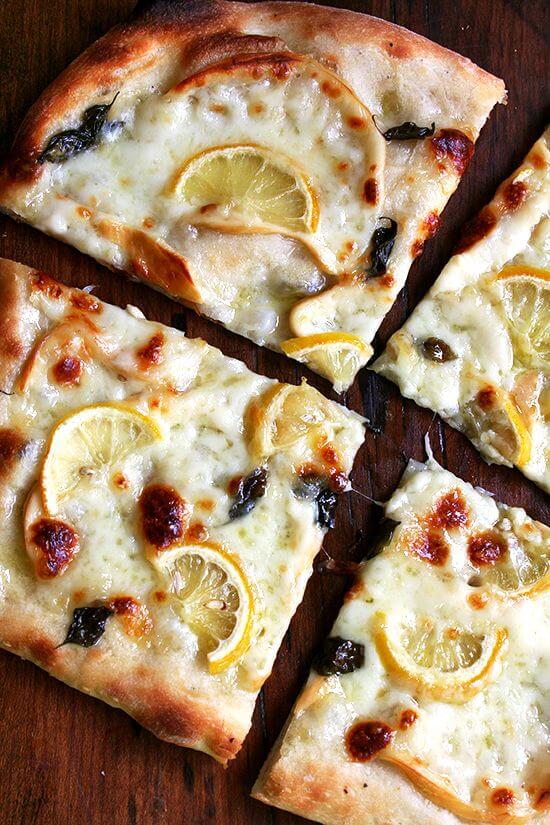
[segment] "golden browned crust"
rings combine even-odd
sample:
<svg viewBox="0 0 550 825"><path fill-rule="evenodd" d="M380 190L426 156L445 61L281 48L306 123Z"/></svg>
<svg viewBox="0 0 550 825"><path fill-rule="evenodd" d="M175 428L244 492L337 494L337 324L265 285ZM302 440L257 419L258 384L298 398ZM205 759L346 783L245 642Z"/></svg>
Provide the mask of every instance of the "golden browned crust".
<svg viewBox="0 0 550 825"><path fill-rule="evenodd" d="M6 392L11 392L15 378L28 355L38 330L38 314L27 301L29 276L32 270L24 265L0 258L0 302L1 314L0 337L0 389Z"/></svg>
<svg viewBox="0 0 550 825"><path fill-rule="evenodd" d="M479 111L471 113L478 129L491 107L504 97L504 83L464 58L414 33L383 20L354 12L302 3L275 2L241 3L224 0L160 0L131 22L117 26L86 50L49 86L28 113L16 137L12 153L5 164L0 182L0 197L8 210L15 190L26 186L39 177L43 168L37 160L50 134L75 124L75 115L92 104L109 102L118 90L129 88L136 92L156 87L163 89L213 63L244 53L280 52L287 49L309 53L332 67L348 82L361 55L347 50L351 46L358 50L372 46L378 48L396 64L419 59L446 69L456 88L474 89Z"/></svg>
<svg viewBox="0 0 550 825"><path fill-rule="evenodd" d="M59 647L60 640L43 628L44 619L25 605L13 606L8 603L0 613L2 629L0 640L2 647L44 668L52 675L86 693L90 693L111 705L122 709L160 738L181 746L194 747L200 746L224 764L236 755L246 735L248 727L232 723L228 718L227 708L216 707L210 702L190 693L183 684L169 684L164 670L156 666L144 649L135 658L113 649L113 645L102 644L101 648L85 650L72 646Z"/></svg>

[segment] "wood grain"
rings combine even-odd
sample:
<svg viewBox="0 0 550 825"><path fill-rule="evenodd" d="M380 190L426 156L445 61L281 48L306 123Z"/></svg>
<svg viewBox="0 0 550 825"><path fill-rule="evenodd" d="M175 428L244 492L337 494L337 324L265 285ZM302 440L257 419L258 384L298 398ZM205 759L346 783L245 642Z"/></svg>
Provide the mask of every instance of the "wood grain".
<svg viewBox="0 0 550 825"><path fill-rule="evenodd" d="M347 581L315 574L285 639L272 674L259 700L250 734L237 760L225 771L205 756L159 742L120 711L116 711L57 682L33 666L7 654L0 653L0 821L9 825L238 825L296 825L303 821L250 800L250 787L306 675L313 651L332 625ZM542 129L548 114L547 82L550 68L545 34L550 30L550 4L545 0L371 0L350 0L335 4L375 14L409 28L467 56L506 80L509 91L508 107L498 107L481 136L474 161L443 216L442 229L412 269L408 284L376 337L377 352L430 286L448 257L462 222L488 200L501 178L510 173ZM372 499L383 500L394 488L409 456L423 458L423 435L429 430L436 457L451 470L548 523L550 519L549 499L517 472L484 464L467 440L412 403L402 400L394 386L364 370L343 402L366 415L380 433L370 432L356 464L354 486ZM130 12L134 0L3 0L0 6L0 150L6 150L25 111L43 89L82 49ZM99 297L119 305L138 304L150 318L184 328L190 336L200 336L264 374L293 382L302 375L299 367L201 319L153 291L117 277L69 247L6 219L0 219L0 254L41 268L73 285L96 284ZM337 526L324 544L331 556L361 558L381 510L361 495L349 494L339 507ZM307 377L326 394L332 395L326 381ZM359 529L363 538L352 546Z"/></svg>

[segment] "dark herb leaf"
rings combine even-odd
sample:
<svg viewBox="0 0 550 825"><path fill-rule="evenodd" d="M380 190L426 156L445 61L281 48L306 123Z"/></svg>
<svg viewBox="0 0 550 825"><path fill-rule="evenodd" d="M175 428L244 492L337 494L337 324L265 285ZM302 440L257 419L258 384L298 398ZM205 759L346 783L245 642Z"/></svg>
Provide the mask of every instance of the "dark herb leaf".
<svg viewBox="0 0 550 825"><path fill-rule="evenodd" d="M435 124L433 121L430 127L417 126L414 122L405 122L400 125L393 127L382 133L386 141L398 140L402 141L423 139L432 136L435 131Z"/></svg>
<svg viewBox="0 0 550 825"><path fill-rule="evenodd" d="M313 660L312 667L319 674L325 676L350 673L363 666L365 658L364 654L365 650L364 645L337 637L333 637L325 640L322 648Z"/></svg>
<svg viewBox="0 0 550 825"><path fill-rule="evenodd" d="M114 611L109 608L102 606L97 607L86 607L78 608L73 611L73 617L66 638L62 644L66 644L70 643L77 644L83 647L90 647L96 644L104 633L107 621Z"/></svg>
<svg viewBox="0 0 550 825"><path fill-rule="evenodd" d="M374 232L372 238L372 250L370 256L370 264L365 270L367 275L373 277L384 275L387 270L387 264L394 245L397 232L397 222L390 218L385 217L380 219L389 222L389 226L382 226L377 228Z"/></svg>
<svg viewBox="0 0 550 825"><path fill-rule="evenodd" d="M248 514L255 506L258 498L263 497L266 491L267 477L267 468L263 467L258 467L247 476L239 482L239 486L234 501L229 510L229 518L232 520Z"/></svg>
<svg viewBox="0 0 550 825"><path fill-rule="evenodd" d="M295 495L299 498L315 501L317 508L317 521L320 526L330 528L334 527L335 519L335 511L338 497L338 493L330 487L327 478L311 474L300 477L298 485L294 489Z"/></svg>
<svg viewBox="0 0 550 825"><path fill-rule="evenodd" d="M89 149L98 144L109 111L116 99L116 95L110 104L95 105L84 111L79 127L62 131L52 136L49 140L38 159L40 163L50 162L55 163L63 163L73 156Z"/></svg>
<svg viewBox="0 0 550 825"><path fill-rule="evenodd" d="M423 341L422 346L423 353L426 358L438 363L442 363L455 360L457 356L449 345L442 340L435 337L431 337Z"/></svg>

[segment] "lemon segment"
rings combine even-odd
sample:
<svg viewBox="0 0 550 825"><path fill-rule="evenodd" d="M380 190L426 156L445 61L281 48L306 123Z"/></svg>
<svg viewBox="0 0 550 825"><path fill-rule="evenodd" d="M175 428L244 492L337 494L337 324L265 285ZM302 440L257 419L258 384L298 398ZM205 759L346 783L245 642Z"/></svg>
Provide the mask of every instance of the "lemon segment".
<svg viewBox="0 0 550 825"><path fill-rule="evenodd" d="M211 148L191 158L180 173L176 185L176 194L186 204L196 211L192 222L209 224L230 229L261 230L295 233L315 233L318 221L317 199L310 182L288 159L263 147L241 145Z"/></svg>
<svg viewBox="0 0 550 825"><path fill-rule="evenodd" d="M58 513L63 503L86 477L98 477L107 484L110 473L129 453L140 449L161 438L161 432L155 421L134 409L113 403L103 403L82 408L70 414L56 425L50 437L43 463L39 482L45 509L50 516Z"/></svg>
<svg viewBox="0 0 550 825"><path fill-rule="evenodd" d="M300 442L308 444L327 431L330 417L329 402L316 390L304 381L300 386L290 385L276 385L262 399L253 423L253 432L251 442L251 450L258 459L265 459L280 451L288 450Z"/></svg>
<svg viewBox="0 0 550 825"><path fill-rule="evenodd" d="M488 586L499 596L509 599L513 599L530 596L534 597L550 588L550 529L540 524L541 535L535 536L530 540L524 535L519 538L508 534L506 554L497 563L479 568L479 572L469 582L477 587Z"/></svg>
<svg viewBox="0 0 550 825"><path fill-rule="evenodd" d="M250 645L254 610L254 598L251 586L237 560L224 549L216 545L201 544L185 546L162 556L159 562L170 581L170 588L177 613L197 636L202 650L206 652L210 672L214 674L220 673L238 662Z"/></svg>
<svg viewBox="0 0 550 825"><path fill-rule="evenodd" d="M512 265L503 269L498 273L495 284L499 289L507 325L511 336L516 360L528 367L547 367L550 361L550 271L522 265Z"/></svg>
<svg viewBox="0 0 550 825"><path fill-rule="evenodd" d="M482 633L459 627L441 627L430 617L425 617L408 624L402 623L398 617L378 612L375 617L374 640L382 662L393 677L420 694L436 700L451 703L464 703L481 691L499 672L501 661L507 645L507 633L505 629L492 626Z"/></svg>
<svg viewBox="0 0 550 825"><path fill-rule="evenodd" d="M358 336L347 333L325 333L327 332L289 339L281 343L281 349L289 356L308 366L334 383L335 392L341 392L347 389L353 381L356 374L368 361L374 349Z"/></svg>
<svg viewBox="0 0 550 825"><path fill-rule="evenodd" d="M487 395L487 400L480 403L480 394L465 407L465 415L466 431L468 435L491 447L512 464L522 467L528 463L531 457L532 449L532 441L530 432L518 407L510 395L505 391L499 388L492 388Z"/></svg>

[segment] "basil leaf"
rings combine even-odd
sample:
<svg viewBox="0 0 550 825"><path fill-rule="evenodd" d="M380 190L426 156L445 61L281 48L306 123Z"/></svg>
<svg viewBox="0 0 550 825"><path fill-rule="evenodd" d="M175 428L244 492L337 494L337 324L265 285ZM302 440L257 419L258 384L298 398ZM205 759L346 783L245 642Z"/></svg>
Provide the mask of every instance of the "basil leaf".
<svg viewBox="0 0 550 825"><path fill-rule="evenodd" d="M102 131L109 111L116 99L116 94L110 104L95 105L85 110L80 123L78 127L61 131L50 138L38 159L41 164L48 162L58 164L65 162L75 155L92 148L99 143Z"/></svg>
<svg viewBox="0 0 550 825"><path fill-rule="evenodd" d="M431 137L435 131L435 124L433 121L430 127L417 126L414 122L405 122L400 125L390 128L385 132L381 133L386 141L398 140L402 141L423 139L427 137Z"/></svg>
<svg viewBox="0 0 550 825"><path fill-rule="evenodd" d="M234 501L229 511L229 518L232 520L248 514L256 505L257 499L264 496L266 489L268 473L266 467L258 467L247 476L239 482L239 486Z"/></svg>
<svg viewBox="0 0 550 825"><path fill-rule="evenodd" d="M365 650L364 645L338 637L333 637L325 640L321 649L314 659L312 665L313 669L320 675L328 676L336 674L345 674L350 673L363 666L365 658Z"/></svg>
<svg viewBox="0 0 550 825"><path fill-rule="evenodd" d="M384 216L381 220L388 221L390 226L383 226L379 227L374 231L371 242L372 248L370 255L370 264L365 270L367 275L371 277L376 277L386 274L388 261L392 251L397 233L397 222L392 219Z"/></svg>
<svg viewBox="0 0 550 825"><path fill-rule="evenodd" d="M114 611L104 606L97 607L86 607L78 608L73 611L73 617L65 639L63 645L71 643L79 645L83 647L90 647L96 644L104 633L108 618L113 615Z"/></svg>
<svg viewBox="0 0 550 825"><path fill-rule="evenodd" d="M452 348L444 341L436 337L429 337L422 342L422 352L426 358L437 363L444 363L449 361L456 360L456 355Z"/></svg>
<svg viewBox="0 0 550 825"><path fill-rule="evenodd" d="M306 499L315 502L317 511L316 518L318 524L322 527L330 528L334 527L335 519L335 513L338 496L337 492L330 488L327 479L313 474L309 474L300 478L299 483L294 490L295 495L299 498Z"/></svg>

